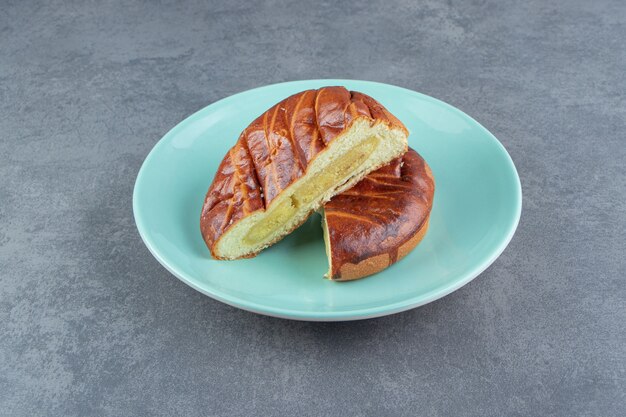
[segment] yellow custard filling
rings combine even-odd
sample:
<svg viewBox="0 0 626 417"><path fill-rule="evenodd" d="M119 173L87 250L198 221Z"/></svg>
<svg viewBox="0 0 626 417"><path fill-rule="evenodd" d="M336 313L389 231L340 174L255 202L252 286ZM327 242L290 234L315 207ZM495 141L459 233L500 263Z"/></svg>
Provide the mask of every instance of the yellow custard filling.
<svg viewBox="0 0 626 417"><path fill-rule="evenodd" d="M340 181L345 182L357 168L367 160L377 147L379 140L378 136L373 136L361 142L355 149L335 159L329 167L322 172L301 181L293 192L281 202L274 206L270 207L263 220L249 231L243 240L245 245L254 245L264 241L279 229L298 213L299 208L313 203L330 190Z"/></svg>

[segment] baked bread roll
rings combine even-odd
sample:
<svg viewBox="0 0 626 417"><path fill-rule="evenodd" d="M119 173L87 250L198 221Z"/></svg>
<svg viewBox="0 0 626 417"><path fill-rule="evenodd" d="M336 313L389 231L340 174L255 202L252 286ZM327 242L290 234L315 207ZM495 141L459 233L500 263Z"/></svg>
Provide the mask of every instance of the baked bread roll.
<svg viewBox="0 0 626 417"><path fill-rule="evenodd" d="M405 256L419 243L426 233L434 195L434 180L430 168L417 152L410 148L404 156L395 160L390 164L370 174L352 188L334 197L324 206L323 217L324 236L329 264L329 271L326 276L332 280L343 281L361 278L381 271Z"/></svg>
<svg viewBox="0 0 626 417"><path fill-rule="evenodd" d="M201 214L201 233L213 257L219 259L235 259L255 256L258 252L279 240L305 221L310 214L335 195L351 187L369 173L406 153L408 131L402 123L375 100L364 94L349 91L342 87L326 87L318 90L307 90L285 99L268 110L243 131L234 147L225 156L207 193Z"/></svg>

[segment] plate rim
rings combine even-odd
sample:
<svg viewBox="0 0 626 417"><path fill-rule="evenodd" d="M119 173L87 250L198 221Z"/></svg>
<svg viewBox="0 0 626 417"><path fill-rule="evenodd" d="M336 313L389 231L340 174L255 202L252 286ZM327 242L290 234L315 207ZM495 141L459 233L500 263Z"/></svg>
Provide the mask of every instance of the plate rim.
<svg viewBox="0 0 626 417"><path fill-rule="evenodd" d="M500 141L487 129L472 117L456 107L436 98L407 88L385 83L364 80L342 79L310 79L275 83L253 88L225 97L207 105L180 121L159 139L145 158L137 174L133 188L132 204L134 221L142 240L152 255L164 268L181 281L203 294L233 307L258 314L280 318L303 321L352 321L385 316L413 309L439 299L455 291L469 283L493 264L506 248L514 236L520 221L522 209L522 190L520 178L512 158ZM156 154L158 149L165 144L167 139L188 124L199 118L212 107L225 104L241 95L248 94L258 90L280 86L293 86L307 83L328 83L328 85L341 85L347 83L367 84L384 88L392 88L411 95L416 95L425 100L433 102L450 110L474 123L497 147L515 178L515 210L513 222L507 225L506 236L488 258L465 274L463 278L441 288L397 302L366 308L341 311L306 311L270 306L249 301L223 293L217 289L207 290L194 283L190 274L176 269L165 260L147 236L146 226L138 213L138 191L150 161Z"/></svg>

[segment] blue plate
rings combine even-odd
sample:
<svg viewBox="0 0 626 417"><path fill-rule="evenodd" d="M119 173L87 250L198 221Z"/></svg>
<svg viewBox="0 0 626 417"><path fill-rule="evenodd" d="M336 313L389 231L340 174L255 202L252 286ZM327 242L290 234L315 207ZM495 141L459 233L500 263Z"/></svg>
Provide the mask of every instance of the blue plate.
<svg viewBox="0 0 626 417"><path fill-rule="evenodd" d="M185 119L162 138L147 157L137 177L133 198L134 215L140 235L155 258L173 274L192 287L213 298L234 306L258 313L292 319L325 321L362 319L386 315L410 309L438 299L466 284L488 267L505 248L515 232L521 214L521 185L514 164L504 148L493 135L473 119L454 107L428 96L399 87L373 82L329 79L290 82L262 87L237 94L214 103ZM371 95L401 120L410 131L409 145L418 151L431 166L437 183L429 230L423 241L404 259L379 274L357 281L338 283L321 278L328 268L319 217L315 215L297 230L253 259L233 261L217 261L212 259L202 239L199 228L199 216L204 197L222 158L248 124L278 101L298 91L337 84Z"/></svg>

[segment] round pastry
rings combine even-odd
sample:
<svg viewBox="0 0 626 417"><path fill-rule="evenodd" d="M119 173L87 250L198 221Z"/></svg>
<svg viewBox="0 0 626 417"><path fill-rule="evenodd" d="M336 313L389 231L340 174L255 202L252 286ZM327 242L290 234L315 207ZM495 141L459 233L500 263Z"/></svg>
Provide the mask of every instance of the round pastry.
<svg viewBox="0 0 626 417"><path fill-rule="evenodd" d="M220 165L206 196L201 215L201 234L215 259L234 259L254 256L261 250L279 240L306 220L310 214L335 195L353 186L366 175L400 156L406 151L408 132L402 123L375 100L364 94L349 91L342 87L327 87L317 90L307 90L281 101L255 120L243 131L234 147L229 150Z"/></svg>
<svg viewBox="0 0 626 417"><path fill-rule="evenodd" d="M326 276L332 280L343 281L357 279L379 272L404 257L419 243L426 233L433 201L435 187L432 172L422 157L410 147L404 156L395 160L390 164L368 175L351 189L334 197L324 206L323 217L324 236L329 264L329 271Z"/></svg>

